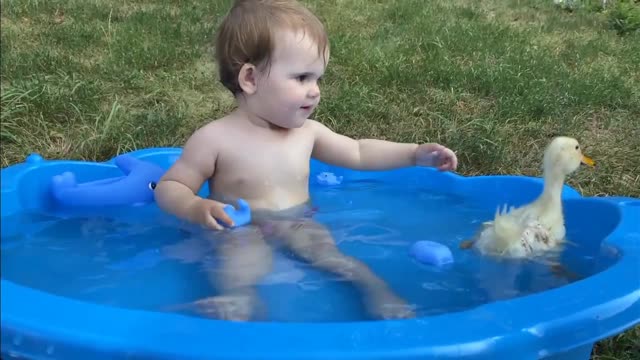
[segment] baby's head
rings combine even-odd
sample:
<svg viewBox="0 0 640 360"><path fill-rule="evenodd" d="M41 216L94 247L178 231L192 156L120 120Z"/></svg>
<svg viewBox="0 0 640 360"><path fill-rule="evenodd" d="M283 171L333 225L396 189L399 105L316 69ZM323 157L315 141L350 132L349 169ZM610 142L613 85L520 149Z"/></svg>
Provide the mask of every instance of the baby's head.
<svg viewBox="0 0 640 360"><path fill-rule="evenodd" d="M317 47L317 53L326 65L329 43L325 29L321 21L310 11L295 0L235 0L234 4L219 27L215 47L215 56L218 63L220 82L235 95L246 92L239 80L244 65L251 65L261 71L268 71L274 56L276 49L279 32L293 32L301 35Z"/></svg>

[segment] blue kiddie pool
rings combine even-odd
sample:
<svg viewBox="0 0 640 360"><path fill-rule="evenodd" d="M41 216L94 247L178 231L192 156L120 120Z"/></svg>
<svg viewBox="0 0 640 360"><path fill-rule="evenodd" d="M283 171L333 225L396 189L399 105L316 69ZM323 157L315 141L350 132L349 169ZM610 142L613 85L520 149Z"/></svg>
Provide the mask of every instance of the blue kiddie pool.
<svg viewBox="0 0 640 360"><path fill-rule="evenodd" d="M347 359L588 359L594 343L640 323L640 200L631 198L586 198L567 186L562 194L569 244L560 257L567 273L554 273L544 263L491 259L457 247L459 243L473 234L482 223L492 217L498 204L520 205L535 198L542 190L541 179L515 176L465 177L424 168L371 172L351 171L312 161L310 182L313 205L309 216L328 227L342 251L364 262L413 308L418 317L408 320L377 320L369 317L359 293L347 282L309 266L273 243L273 269L257 287L264 305L251 322L232 322L206 318L182 305L216 294L204 270L216 271L217 259L206 245L204 230L193 228L161 212L152 200L155 183L181 153L179 148L154 148L132 152L107 162L51 161L32 154L25 162L2 169L2 314L2 358L65 359ZM422 258L412 253L417 243L439 256Z"/></svg>

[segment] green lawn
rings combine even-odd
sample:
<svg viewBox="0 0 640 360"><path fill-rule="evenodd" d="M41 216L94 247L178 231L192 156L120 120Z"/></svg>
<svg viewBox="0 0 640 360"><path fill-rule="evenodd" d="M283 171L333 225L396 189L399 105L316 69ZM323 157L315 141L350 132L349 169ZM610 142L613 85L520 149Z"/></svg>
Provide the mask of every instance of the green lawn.
<svg viewBox="0 0 640 360"><path fill-rule="evenodd" d="M610 13L581 9L567 12L544 0L306 0L328 26L333 52L323 87L323 100L315 118L348 135L417 142L438 141L458 151L461 172L468 175L494 173L540 175L542 150L553 135L576 136L598 164L597 169L582 169L568 182L586 195L609 194L640 196L640 32L617 33L609 23ZM2 167L21 161L31 152L38 152L47 158L75 158L103 160L136 148L159 146L179 146L195 128L231 109L234 101L218 81L211 55L213 32L222 13L227 9L231 1L107 0L2 0L1 47ZM593 359L627 359L640 358L640 326L598 344Z"/></svg>

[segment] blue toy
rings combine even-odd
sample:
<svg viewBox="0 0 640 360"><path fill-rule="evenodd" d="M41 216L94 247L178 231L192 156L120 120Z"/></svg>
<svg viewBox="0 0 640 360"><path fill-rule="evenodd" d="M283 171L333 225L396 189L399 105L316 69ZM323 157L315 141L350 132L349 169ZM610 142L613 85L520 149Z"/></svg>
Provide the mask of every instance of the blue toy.
<svg viewBox="0 0 640 360"><path fill-rule="evenodd" d="M161 167L152 163L138 159L130 155L125 154L119 156L114 159L116 165L125 175L83 183L77 183L75 174L71 172L65 172L60 175L54 176L51 182L51 192L56 202L60 205L68 207L95 207L142 204L154 201L154 189L164 172Z"/></svg>
<svg viewBox="0 0 640 360"><path fill-rule="evenodd" d="M249 204L243 199L238 199L238 207L237 211L232 205L226 205L223 209L227 214L234 222L234 227L242 226L250 223L251 219L251 212ZM220 221L223 226L228 227L224 222Z"/></svg>
<svg viewBox="0 0 640 360"><path fill-rule="evenodd" d="M342 182L343 178L343 176L337 176L334 174L330 172L322 172L316 176L316 178L319 184L326 185L338 185Z"/></svg>
<svg viewBox="0 0 640 360"><path fill-rule="evenodd" d="M422 263L438 266L442 266L453 262L453 257L450 249L446 245L431 241L425 240L414 243L410 249L410 255L418 261Z"/></svg>
<svg viewBox="0 0 640 360"><path fill-rule="evenodd" d="M127 153L114 158L115 165L125 174L121 176L82 183L76 182L76 175L72 172L65 172L52 178L51 185L51 192L57 204L68 207L95 207L133 205L147 204L154 201L154 192L156 185L166 170L161 167L148 161L141 160ZM224 210L234 222L234 227L243 226L251 221L251 214L249 204L241 199L237 201L239 206L237 210L231 205L225 206Z"/></svg>

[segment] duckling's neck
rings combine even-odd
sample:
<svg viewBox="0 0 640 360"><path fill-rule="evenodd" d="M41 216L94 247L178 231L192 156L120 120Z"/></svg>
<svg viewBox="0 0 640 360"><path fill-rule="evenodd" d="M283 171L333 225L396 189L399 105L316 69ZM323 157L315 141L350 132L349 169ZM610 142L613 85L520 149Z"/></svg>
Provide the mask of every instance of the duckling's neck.
<svg viewBox="0 0 640 360"><path fill-rule="evenodd" d="M561 202L561 195L565 179L565 175L559 172L555 171L546 171L544 174L544 189L540 199L541 202L548 204L552 203L553 204Z"/></svg>

